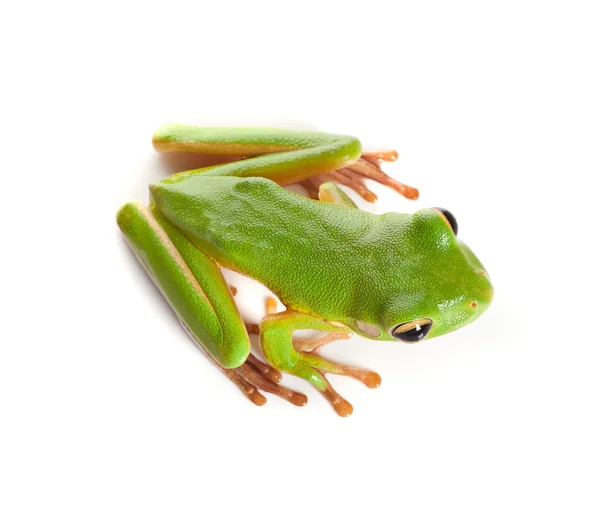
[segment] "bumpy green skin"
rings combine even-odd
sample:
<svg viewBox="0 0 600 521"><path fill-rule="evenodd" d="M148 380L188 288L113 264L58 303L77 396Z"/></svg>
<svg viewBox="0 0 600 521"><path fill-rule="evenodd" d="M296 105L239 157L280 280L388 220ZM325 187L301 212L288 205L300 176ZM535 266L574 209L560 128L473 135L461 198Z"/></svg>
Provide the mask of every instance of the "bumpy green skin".
<svg viewBox="0 0 600 521"><path fill-rule="evenodd" d="M379 215L312 200L287 191L268 179L194 176L160 182L151 186L152 199L165 217L179 229L200 249L220 265L247 275L265 284L290 308L319 317L344 323L352 327L354 321L359 320L380 326L382 340L392 339L388 332L398 324L421 318L433 319L430 337L450 331L469 322L485 309L491 298L490 282L477 271L484 269L467 247L455 238L447 223L434 210L426 209L411 215L391 213ZM469 302L478 301L477 310L469 309Z"/></svg>
<svg viewBox="0 0 600 521"><path fill-rule="evenodd" d="M192 246L181 233L157 213L153 214L139 203L128 203L121 208L117 217L118 223L133 250L141 263L169 302L188 331L201 346L223 367L237 367L244 362L250 350L249 338L232 296L219 268L204 254ZM183 271L179 263L173 261L173 250L167 246L163 237L156 233L157 226L161 228L169 235L170 245L174 246L181 258L189 268L193 277Z"/></svg>
<svg viewBox="0 0 600 521"><path fill-rule="evenodd" d="M242 365L250 350L245 328L218 267L226 267L256 279L272 290L291 312L284 316L267 317L261 325L261 337L266 358L276 367L309 380L322 391L328 385L319 370L335 372L335 367L326 361L294 351L291 336L294 329L313 328L325 331L341 331L346 326L358 334L379 340L396 340L390 333L397 325L424 318L433 320L429 339L470 323L486 309L492 299L492 287L482 265L468 247L455 237L447 221L433 209L423 209L412 215L393 213L375 215L360 210L334 185L325 188L335 203L316 201L292 193L279 186L349 165L361 155L360 141L352 137L277 129L205 129L172 124L159 130L153 139L158 149L259 156L229 164L176 174L151 186L151 212L137 203L126 204L118 214L118 223L141 262L167 298L190 333L224 368Z"/></svg>

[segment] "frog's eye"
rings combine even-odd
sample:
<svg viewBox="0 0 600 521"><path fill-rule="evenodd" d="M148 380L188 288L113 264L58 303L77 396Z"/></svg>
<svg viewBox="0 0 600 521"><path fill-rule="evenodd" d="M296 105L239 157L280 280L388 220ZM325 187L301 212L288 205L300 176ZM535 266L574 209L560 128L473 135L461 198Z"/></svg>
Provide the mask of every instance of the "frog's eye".
<svg viewBox="0 0 600 521"><path fill-rule="evenodd" d="M433 210L437 212L441 216L444 218L453 231L454 235L456 236L458 232L458 226L456 218L454 217L452 213L445 209L440 207L434 207Z"/></svg>
<svg viewBox="0 0 600 521"><path fill-rule="evenodd" d="M404 323L397 326L391 332L392 336L404 342L412 342L412 343L420 341L426 337L432 326L432 320L426 318Z"/></svg>

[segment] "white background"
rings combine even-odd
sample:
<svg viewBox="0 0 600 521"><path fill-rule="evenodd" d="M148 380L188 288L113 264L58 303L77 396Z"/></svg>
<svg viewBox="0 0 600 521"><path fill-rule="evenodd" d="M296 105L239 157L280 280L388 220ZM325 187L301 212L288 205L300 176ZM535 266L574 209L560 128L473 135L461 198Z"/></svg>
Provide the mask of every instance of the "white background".
<svg viewBox="0 0 600 521"><path fill-rule="evenodd" d="M0 16L0 96L2 267L0 346L0 519L46 519L340 519L466 520L599 519L599 376L597 236L600 118L599 3L574 1L433 2L195 2L20 2L2 6ZM168 173L149 139L157 125L174 121L189 123L258 123L354 134L368 145L397 147L401 158L386 171L421 190L421 200L412 203L385 189L372 211L413 212L424 206L443 205L457 216L461 236L483 261L495 284L495 301L483 317L462 331L414 346L354 339L327 347L326 355L381 372L383 385L375 391L343 378L332 377L335 387L355 405L354 416L342 420L306 383L287 376L284 383L308 394L310 403L301 410L273 397L263 409L256 408L193 346L126 246L115 224L116 209L128 199L147 199L147 184ZM244 311L261 315L262 293L242 284Z"/></svg>

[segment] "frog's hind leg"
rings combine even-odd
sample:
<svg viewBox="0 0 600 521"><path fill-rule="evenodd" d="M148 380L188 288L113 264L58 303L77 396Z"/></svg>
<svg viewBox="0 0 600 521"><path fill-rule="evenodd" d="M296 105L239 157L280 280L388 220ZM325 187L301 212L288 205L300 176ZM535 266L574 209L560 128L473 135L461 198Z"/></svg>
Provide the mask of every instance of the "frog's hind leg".
<svg viewBox="0 0 600 521"><path fill-rule="evenodd" d="M246 157L242 160L221 165L178 173L174 177L197 175L220 175L242 177L264 177L272 180L283 186L297 182L304 184L312 198L316 198L318 192L315 187L327 181L338 182L354 190L367 201L376 201L376 195L366 187L365 180L370 179L393 189L407 198L414 199L418 198L418 191L395 180L383 172L380 166L380 161L394 161L398 154L392 150L362 152L360 141L354 137L322 133L270 128L206 128L172 124L163 126L154 134L153 142L156 149L165 152L193 152L202 154L235 155Z"/></svg>
<svg viewBox="0 0 600 521"><path fill-rule="evenodd" d="M117 220L120 227L137 258L173 308L185 330L194 341L209 357L244 393L255 405L262 405L267 401L258 391L263 391L274 394L295 405L305 405L307 396L277 385L281 378L280 373L257 360L250 352L250 340L230 290L218 266L189 242L186 237L161 216L159 212L134 201L123 206L118 213Z"/></svg>

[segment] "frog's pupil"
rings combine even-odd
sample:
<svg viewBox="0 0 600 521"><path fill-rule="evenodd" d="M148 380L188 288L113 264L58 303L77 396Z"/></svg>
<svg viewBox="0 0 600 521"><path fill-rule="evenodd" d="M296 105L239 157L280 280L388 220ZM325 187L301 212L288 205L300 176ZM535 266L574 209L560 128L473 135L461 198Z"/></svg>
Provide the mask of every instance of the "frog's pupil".
<svg viewBox="0 0 600 521"><path fill-rule="evenodd" d="M430 321L421 324L417 322L413 327L404 331L398 331L398 329L401 329L404 324L397 326L392 334L395 337L405 342L417 342L421 340L426 337L432 326L432 322Z"/></svg>

